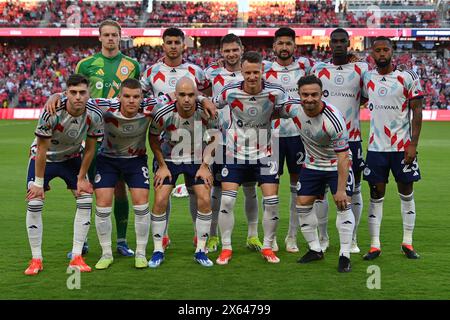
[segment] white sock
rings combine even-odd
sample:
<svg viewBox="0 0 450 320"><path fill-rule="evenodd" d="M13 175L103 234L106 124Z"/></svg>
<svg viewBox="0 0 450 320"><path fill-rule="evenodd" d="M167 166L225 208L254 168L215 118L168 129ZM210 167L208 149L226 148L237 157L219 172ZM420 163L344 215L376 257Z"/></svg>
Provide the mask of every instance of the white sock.
<svg viewBox="0 0 450 320"><path fill-rule="evenodd" d="M368 220L369 234L371 238L371 247L381 249L380 241L379 237L380 233L380 229L383 213L383 205L384 197L379 199L370 199L370 204L368 214Z"/></svg>
<svg viewBox="0 0 450 320"><path fill-rule="evenodd" d="M355 221L355 225L353 233L352 240L356 242L357 240L357 234L358 228L360 221L363 208L363 200L361 192L361 184L359 183L355 184L354 191L351 199L352 203L352 210L354 217Z"/></svg>
<svg viewBox="0 0 450 320"><path fill-rule="evenodd" d="M237 191L222 191L221 202L219 214L219 227L221 235L222 249L227 249L232 250L231 241L231 236L234 226L234 208L236 200Z"/></svg>
<svg viewBox="0 0 450 320"><path fill-rule="evenodd" d="M160 252L164 252L162 244L163 233L166 227L167 221L167 213L163 213L162 215L156 215L153 213L151 213L151 227L153 239L154 246L154 250L153 252L159 251Z"/></svg>
<svg viewBox="0 0 450 320"><path fill-rule="evenodd" d="M76 198L76 206L77 208L75 216L74 225L74 231L73 240L72 255L81 255L84 242L85 242L90 228L90 223L93 199L91 194L83 194Z"/></svg>
<svg viewBox="0 0 450 320"><path fill-rule="evenodd" d="M28 237L33 259L42 259L42 253L41 249L42 241L43 228L42 217L42 211L44 203L43 199L31 199L28 203L27 207L26 222Z"/></svg>
<svg viewBox="0 0 450 320"><path fill-rule="evenodd" d="M222 190L220 186L214 186L212 189L211 200L212 212L212 216L210 233L210 237L219 235L218 234L218 222L220 206Z"/></svg>
<svg viewBox="0 0 450 320"><path fill-rule="evenodd" d="M245 206L245 212L247 217L248 227L248 237L258 236L258 219L259 213L258 200L255 183L251 182L252 183L243 183L243 187Z"/></svg>
<svg viewBox="0 0 450 320"><path fill-rule="evenodd" d="M416 216L415 209L414 192L409 195L405 195L399 194L401 201L401 209L403 224L403 243L405 244L412 245L413 239L413 231L414 229Z"/></svg>
<svg viewBox="0 0 450 320"><path fill-rule="evenodd" d="M169 198L166 209L166 214L165 212L166 218L166 222L164 232L164 236L168 236L169 219L171 211L171 196L169 196Z"/></svg>
<svg viewBox="0 0 450 320"><path fill-rule="evenodd" d="M296 206L299 218L299 223L301 231L304 237L307 242L310 249L317 252L321 252L322 250L320 246L319 238L317 230L318 220L315 212L314 205L304 206L300 206Z"/></svg>
<svg viewBox="0 0 450 320"><path fill-rule="evenodd" d="M192 220L193 223L194 233L196 229L196 225L197 211L198 213L197 206L197 198L194 190L192 186L191 187L187 187L187 188L189 195L189 207Z"/></svg>
<svg viewBox="0 0 450 320"><path fill-rule="evenodd" d="M95 221L97 233L102 250L102 258L112 258L111 240L112 226L111 217L112 207L100 207L96 206L96 212Z"/></svg>
<svg viewBox="0 0 450 320"><path fill-rule="evenodd" d="M290 217L289 222L288 237L292 238L296 238L298 230L299 225L298 224L298 216L296 206L297 192L296 185L291 184L290 187L291 196L290 201Z"/></svg>
<svg viewBox="0 0 450 320"><path fill-rule="evenodd" d="M322 200L316 200L314 204L314 211L316 214L318 226L319 236L320 238L329 239L328 232L327 233L328 221L328 203L326 195L325 194L325 198Z"/></svg>
<svg viewBox="0 0 450 320"><path fill-rule="evenodd" d="M264 234L263 249L271 249L274 238L275 237L279 219L279 199L277 195L273 196L264 197L263 200L264 213L263 216L263 226Z"/></svg>
<svg viewBox="0 0 450 320"><path fill-rule="evenodd" d="M194 252L205 251L206 244L211 226L211 220L212 212L202 213L198 211L197 213L196 222L197 244L196 251Z"/></svg>
<svg viewBox="0 0 450 320"><path fill-rule="evenodd" d="M136 243L136 257L146 257L146 249L148 241L149 236L150 220L149 207L148 203L141 205L132 205L135 213L135 221Z"/></svg>
<svg viewBox="0 0 450 320"><path fill-rule="evenodd" d="M339 234L340 244L340 250L339 255L342 255L350 259L350 252L352 239L353 231L355 224L355 218L352 212L350 203L345 210L337 212L336 226L338 230Z"/></svg>

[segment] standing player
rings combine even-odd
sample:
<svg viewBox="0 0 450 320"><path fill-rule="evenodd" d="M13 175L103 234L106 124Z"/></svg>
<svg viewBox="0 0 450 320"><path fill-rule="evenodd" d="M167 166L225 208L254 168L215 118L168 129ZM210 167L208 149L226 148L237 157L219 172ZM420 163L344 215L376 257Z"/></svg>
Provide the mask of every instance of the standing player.
<svg viewBox="0 0 450 320"><path fill-rule="evenodd" d="M299 130L291 119L277 119L272 122L272 127L277 133L275 137L279 137L279 174L282 175L285 161L286 161L290 176L290 192L291 190L289 227L285 242L287 252L298 252L297 239L298 219L296 209L296 186L304 157L305 150L300 135ZM264 79L269 82L275 83L283 87L292 98L298 98L297 82L303 76L309 72L313 64L311 60L301 57L296 61L294 60L295 42L295 31L290 28L282 27L275 32L273 47L274 52L276 56L276 61L272 62L264 61ZM274 240L274 251L278 250L275 238Z"/></svg>
<svg viewBox="0 0 450 320"><path fill-rule="evenodd" d="M82 74L88 78L90 83L90 93L92 98L114 98L120 93L120 86L123 81L130 78L139 79L140 73L140 68L138 62L120 52L121 27L116 21L110 20L104 20L99 27L99 39L102 45L101 52L80 61L76 68L76 73ZM123 179L119 179L115 188L114 215L116 220L117 238L117 251L124 256L133 256L134 252L129 248L126 239L126 235L128 223L129 207L126 189ZM95 171L95 159L89 170L89 175L92 181ZM85 245L85 251L87 251L87 242ZM100 147L99 141L98 147Z"/></svg>
<svg viewBox="0 0 450 320"><path fill-rule="evenodd" d="M401 203L401 211L403 223L403 241L401 247L402 252L410 259L416 259L420 257L412 246L412 238L416 216L413 192L413 182L420 180L420 172L417 160L417 148L421 129L422 117L422 99L423 95L419 78L415 72L407 70L403 71L396 70L392 63L393 50L391 40L386 37L376 37L373 43L372 52L377 68L365 74L364 81L364 93L368 99L368 106L371 116L369 142L364 179L368 181L370 189L370 203L368 215L369 232L371 239L371 247L368 253L364 256L365 261L377 258L381 253L381 247L379 236L383 210L383 201L390 170L392 172L396 181Z"/></svg>
<svg viewBox="0 0 450 320"><path fill-rule="evenodd" d="M213 156L203 155L204 143L203 137L207 138L206 130L208 126L208 122L200 105L196 100L198 94L195 83L191 79L184 77L177 82L175 94L176 100L162 107L154 113L154 117L150 129L150 145L155 156L156 164L154 181L155 191L155 200L151 215L151 220L154 248L153 254L148 264L149 268L157 268L164 261L164 250L161 236L166 228L167 218L166 209L172 191L180 174L184 174L186 186L192 188L196 195L198 209L195 224L196 233L198 238L194 258L200 265L207 267L213 266L213 262L207 257L205 249L211 225L211 215L210 190L213 180L209 167L209 161ZM162 133L162 142L159 138Z"/></svg>
<svg viewBox="0 0 450 320"><path fill-rule="evenodd" d="M266 260L271 263L279 263L279 259L272 250L272 246L278 222L278 186L279 180L277 166L277 161L270 161L271 151L271 119L274 109L282 106L288 101L288 96L282 87L262 80L262 58L258 52L245 52L241 61L243 81L226 85L220 94L214 97L214 102L219 109L229 104L233 120L231 127L227 132L227 142L226 146L227 158L222 170L222 193L219 217L219 223L222 239L222 250L216 262L222 265L227 264L232 256L231 235L234 225L234 209L238 188L245 181L256 181L260 184L264 198L264 212L263 219L264 241L261 253Z"/></svg>
<svg viewBox="0 0 450 320"><path fill-rule="evenodd" d="M319 196L324 194L326 186L329 186L337 207L337 213L336 226L339 232L340 246L338 272L351 272L350 255L351 240L355 221L351 209L351 195L353 188L353 176L350 169L350 160L348 140L348 132L342 115L337 108L322 100L322 83L315 75L300 78L298 85L300 99L291 99L282 111L290 117L294 116L294 121L300 130L306 151L306 157L304 167L300 174L298 185L297 209L302 233L309 246L310 250L297 261L301 263L306 263L324 258L317 231L318 220L315 213L314 202Z"/></svg>
<svg viewBox="0 0 450 320"><path fill-rule="evenodd" d="M92 187L86 177L87 171L95 153L96 138L103 136L103 121L100 111L94 107L85 105L89 98L88 81L85 77L78 75L71 75L67 81L67 98L62 100L54 116L45 111L41 115L35 132L36 138L32 145L30 153L31 157L28 168L27 186L28 190L27 197L28 204L26 222L29 241L33 257L29 266L25 271L25 275L34 275L43 270L41 249L43 228L42 217L42 211L45 197L44 192L50 190L49 183L53 178L59 177L63 179L76 198L76 213L75 217L72 256L69 266L78 269L82 272L90 272L91 268L85 263L81 255L83 244L89 230L92 201ZM82 142L86 137L85 149L83 153Z"/></svg>
<svg viewBox="0 0 450 320"><path fill-rule="evenodd" d="M219 94L225 85L235 82L244 80L241 73L241 58L244 49L240 38L234 34L227 34L221 39L220 46L221 53L223 57L223 67L216 63L214 63L204 70L207 78L212 85L212 93L213 97ZM218 219L220 206L221 192L221 170L224 159L224 142L226 138L226 133L231 124L230 111L229 106L226 106L222 109L218 110L219 121L219 125L223 134L223 138L216 153L216 161L213 165L214 186L212 192L212 219L210 236L207 247L209 252L213 252L217 251L219 240L217 233ZM255 250L260 251L262 246L258 236L258 218L259 212L258 201L255 182L243 182L243 189L245 200L245 211L248 224L247 247Z"/></svg>
<svg viewBox="0 0 450 320"><path fill-rule="evenodd" d="M360 250L357 245L357 230L360 220L363 205L361 191L361 174L364 167L364 163L362 153L360 123L359 117L360 111L360 105L365 103L366 99L361 94L363 82L362 80L365 73L368 69L368 65L364 62L350 62L347 50L350 45L348 32L343 29L339 28L333 31L330 35L330 46L332 53L332 59L329 63L321 62L316 63L310 72L317 76L321 81L323 85L323 100L337 107L344 117L346 123L346 127L349 132L349 144L352 155L352 170L354 174L355 182L355 186L352 198L352 209L355 219L355 226L352 239L351 253L359 253ZM319 224L319 234L322 251L326 251L329 241L327 230L328 214L327 210L317 210Z"/></svg>
<svg viewBox="0 0 450 320"><path fill-rule="evenodd" d="M195 83L199 91L209 91L209 81L207 80L203 71L199 66L184 61L182 55L185 48L184 40L185 36L182 30L178 28L167 28L162 35L163 43L162 47L165 55L162 61L154 64L145 70L141 78L141 82L144 92L152 93L156 97L165 94L169 94L174 92L177 81L183 77L191 78ZM188 188L190 196L190 206L192 221L195 223L197 212L195 195L192 188ZM168 234L168 224L170 213L170 201L167 210L167 227L164 233L163 243L164 249L171 243ZM194 242L197 240L194 237Z"/></svg>

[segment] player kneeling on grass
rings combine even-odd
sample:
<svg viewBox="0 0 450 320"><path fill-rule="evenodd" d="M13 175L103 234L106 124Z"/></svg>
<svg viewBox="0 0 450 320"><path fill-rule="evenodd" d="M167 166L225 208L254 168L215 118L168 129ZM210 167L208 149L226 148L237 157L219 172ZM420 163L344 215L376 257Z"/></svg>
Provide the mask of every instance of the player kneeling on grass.
<svg viewBox="0 0 450 320"><path fill-rule="evenodd" d="M26 222L29 241L33 257L29 266L25 271L25 275L34 275L43 270L41 245L43 232L42 213L45 196L44 192L50 189L49 182L54 178L59 177L63 179L76 198L76 213L75 217L72 256L69 266L84 272L90 272L91 268L85 263L81 255L84 241L89 231L92 202L92 186L87 179L86 174L95 153L96 140L103 135L103 120L100 110L93 106L86 106L89 98L88 80L80 75L71 75L67 81L67 97L63 98L60 106L53 115L46 111L41 114L35 132L36 138L32 145L30 153L31 157L28 168L27 185L28 189L27 198L28 204ZM83 151L82 143L85 138L85 147Z"/></svg>
<svg viewBox="0 0 450 320"><path fill-rule="evenodd" d="M162 239L167 222L166 210L170 195L180 174L184 174L186 187L193 187L197 200L198 211L195 224L197 237L197 243L194 258L201 266L210 267L214 264L207 256L205 249L210 230L212 213L211 208L210 194L213 178L209 168L209 161L212 157L208 151L212 149L213 145L209 144L207 149L205 141L210 140L205 132L212 123L207 121L202 107L196 100L198 94L194 82L188 78L182 78L177 82L175 94L176 100L159 109L155 114L150 129L149 141L157 163L154 180L155 194L154 204L151 215L151 223L154 245L154 252L148 264L149 268L157 268L164 261L164 252Z"/></svg>
<svg viewBox="0 0 450 320"><path fill-rule="evenodd" d="M306 154L305 166L300 174L297 190L297 209L301 231L310 248L308 252L297 261L301 263L306 263L324 258L320 244L317 230L318 222L314 205L319 196L324 194L326 186L329 186L337 207L337 213L336 226L339 232L340 246L338 272L351 272L350 251L355 220L351 210L351 197L354 183L353 174L350 168L351 164L349 151L348 134L343 116L338 109L322 100L322 82L315 75L300 78L298 85L300 99L291 99L281 111L281 115L292 117L299 130L305 146Z"/></svg>

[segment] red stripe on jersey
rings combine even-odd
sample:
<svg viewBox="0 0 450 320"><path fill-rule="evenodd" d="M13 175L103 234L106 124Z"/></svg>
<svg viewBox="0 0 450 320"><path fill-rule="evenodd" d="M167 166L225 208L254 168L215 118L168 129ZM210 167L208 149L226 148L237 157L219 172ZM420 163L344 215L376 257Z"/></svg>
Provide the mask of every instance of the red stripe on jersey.
<svg viewBox="0 0 450 320"><path fill-rule="evenodd" d="M274 128L277 129L280 125L281 122L280 119L277 119L274 124Z"/></svg>
<svg viewBox="0 0 450 320"><path fill-rule="evenodd" d="M389 129L389 127L388 129L385 125L384 127L384 131L386 135L390 138L391 137L391 133Z"/></svg>
<svg viewBox="0 0 450 320"><path fill-rule="evenodd" d="M397 75L397 80L400 82L403 87L404 84L404 80L402 76L401 78L400 74L398 77Z"/></svg>
<svg viewBox="0 0 450 320"><path fill-rule="evenodd" d="M355 136L354 134L355 139L358 138L362 137L361 136L361 131L358 129L355 130Z"/></svg>
<svg viewBox="0 0 450 320"><path fill-rule="evenodd" d="M369 141L369 144L372 144L374 140L374 134L372 134Z"/></svg>
<svg viewBox="0 0 450 320"><path fill-rule="evenodd" d="M406 100L402 105L402 112L406 109L408 105L408 101Z"/></svg>
<svg viewBox="0 0 450 320"><path fill-rule="evenodd" d="M367 85L368 90L369 89L372 89L372 91L375 91L375 85L373 81L371 80L370 80Z"/></svg>
<svg viewBox="0 0 450 320"><path fill-rule="evenodd" d="M116 127L120 126L119 125L118 120L113 118L108 117L108 118L105 119L105 124L110 123L111 123Z"/></svg>
<svg viewBox="0 0 450 320"><path fill-rule="evenodd" d="M294 117L296 118L293 118L294 123L296 124L299 129L301 129L302 125L301 127L301 123L299 119L297 118L299 117Z"/></svg>
<svg viewBox="0 0 450 320"><path fill-rule="evenodd" d="M348 131L350 129L351 125L351 121L349 121L346 125Z"/></svg>
<svg viewBox="0 0 450 320"><path fill-rule="evenodd" d="M319 73L318 75L320 79L323 76L328 77L326 78L330 79L330 72L325 68L323 68Z"/></svg>
<svg viewBox="0 0 450 320"><path fill-rule="evenodd" d="M168 131L173 131L177 130L177 128L174 124L170 124L166 129Z"/></svg>
<svg viewBox="0 0 450 320"><path fill-rule="evenodd" d="M273 76L276 80L277 78L277 72L272 69L271 69L267 71L266 74L266 79L269 79L270 76Z"/></svg>
<svg viewBox="0 0 450 320"><path fill-rule="evenodd" d="M391 139L391 146L392 146L396 143L397 139L397 134L394 134Z"/></svg>
<svg viewBox="0 0 450 320"><path fill-rule="evenodd" d="M275 104L275 100L276 100L275 96L270 93L269 92L268 99L274 104Z"/></svg>
<svg viewBox="0 0 450 320"><path fill-rule="evenodd" d="M226 94L227 90L223 90L225 91L222 91L222 98L225 102L226 100Z"/></svg>
<svg viewBox="0 0 450 320"><path fill-rule="evenodd" d="M146 76L147 78L150 77L152 71L152 67L150 67L147 71Z"/></svg>
<svg viewBox="0 0 450 320"><path fill-rule="evenodd" d="M214 78L213 82L215 85L218 81L223 87L225 81L224 80L224 79L220 74L218 75Z"/></svg>
<svg viewBox="0 0 450 320"><path fill-rule="evenodd" d="M165 82L165 75L159 71L158 72L155 76L154 75L153 82L157 83L156 82L159 78L164 84Z"/></svg>
<svg viewBox="0 0 450 320"><path fill-rule="evenodd" d="M237 108L236 107L240 109L242 112L243 110L243 106L242 102L241 102L237 99L236 99L231 103L231 107L233 108Z"/></svg>
<svg viewBox="0 0 450 320"><path fill-rule="evenodd" d="M91 123L91 119L89 115L86 117L86 123L89 127Z"/></svg>
<svg viewBox="0 0 450 320"><path fill-rule="evenodd" d="M356 72L357 72L360 77L361 75L361 70L355 63L354 68Z"/></svg>
<svg viewBox="0 0 450 320"><path fill-rule="evenodd" d="M356 98L355 98L358 102L360 100L360 96L361 92L359 91L357 94Z"/></svg>
<svg viewBox="0 0 450 320"><path fill-rule="evenodd" d="M349 138L355 137L356 139L356 133L355 129L352 129L349 133Z"/></svg>
<svg viewBox="0 0 450 320"><path fill-rule="evenodd" d="M300 62L299 61L299 65L300 69L305 70L305 66L304 63Z"/></svg>
<svg viewBox="0 0 450 320"><path fill-rule="evenodd" d="M402 147L403 149L404 144L403 140L400 140L400 141L397 146L397 150L400 151L401 151Z"/></svg>
<svg viewBox="0 0 450 320"><path fill-rule="evenodd" d="M188 69L188 70L195 78L196 74L195 69L193 67L189 66Z"/></svg>
<svg viewBox="0 0 450 320"><path fill-rule="evenodd" d="M63 132L64 128L61 124L58 123L55 127L54 130L57 131Z"/></svg>

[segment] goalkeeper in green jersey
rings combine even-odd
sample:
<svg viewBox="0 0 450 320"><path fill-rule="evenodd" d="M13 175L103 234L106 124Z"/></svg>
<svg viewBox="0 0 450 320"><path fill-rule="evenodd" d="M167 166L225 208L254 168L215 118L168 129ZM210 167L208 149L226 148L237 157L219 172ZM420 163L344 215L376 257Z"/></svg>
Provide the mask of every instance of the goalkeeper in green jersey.
<svg viewBox="0 0 450 320"><path fill-rule="evenodd" d="M84 59L79 62L76 68L76 72L85 76L89 79L90 94L92 98L111 98L115 97L119 94L121 82L129 78L140 79L140 68L137 61L125 55L121 52L119 47L121 36L121 26L116 22L112 20L104 20L99 27L99 37L102 47L100 52ZM134 252L128 247L126 239L126 234L128 222L129 206L126 189L123 179L121 179L115 187L114 215L116 220L117 236L117 251L124 256L133 256ZM90 181L94 181L95 169L95 158L89 170ZM83 254L88 252L87 240L83 248ZM97 150L101 144L97 143Z"/></svg>

